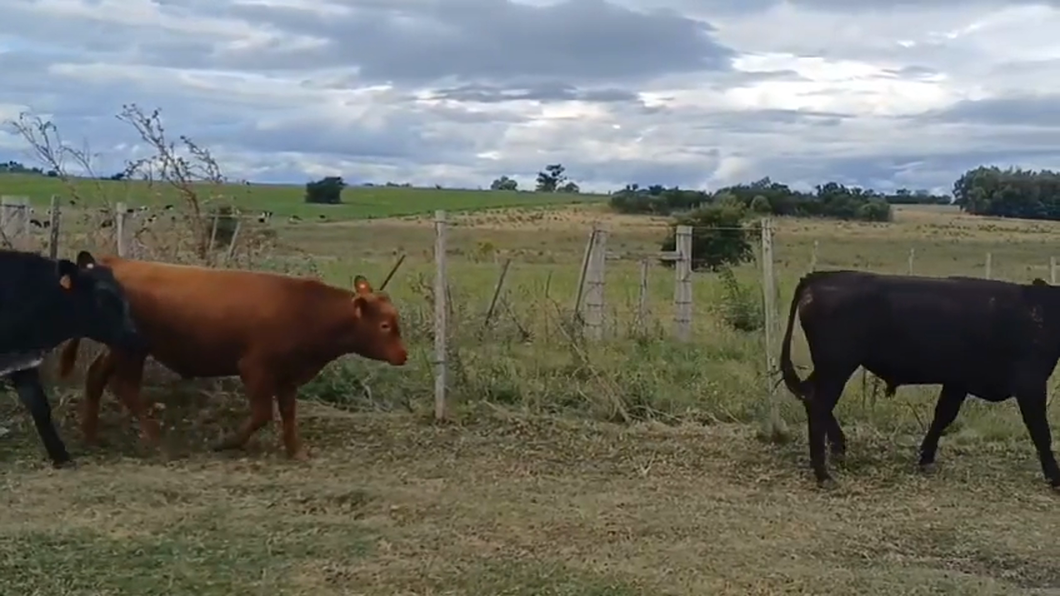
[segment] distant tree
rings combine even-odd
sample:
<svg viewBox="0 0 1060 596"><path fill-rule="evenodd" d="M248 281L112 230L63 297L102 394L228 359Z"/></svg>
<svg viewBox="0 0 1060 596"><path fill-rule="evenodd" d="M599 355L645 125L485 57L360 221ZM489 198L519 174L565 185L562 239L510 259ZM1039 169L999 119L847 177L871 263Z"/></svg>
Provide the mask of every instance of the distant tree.
<svg viewBox="0 0 1060 596"><path fill-rule="evenodd" d="M676 187L667 189L659 185L651 185L646 188L631 184L612 194L609 203L612 209L620 213L665 215L691 210L706 204L741 205L749 213L873 221L888 221L892 218L889 196L870 190L829 182L819 185L810 193L793 190L786 185L777 183L767 177L748 184L739 184L721 188L711 194L705 191L683 190ZM938 196L919 199L924 202L935 201Z"/></svg>
<svg viewBox="0 0 1060 596"><path fill-rule="evenodd" d="M953 185L954 203L969 214L1002 217L1015 217L1033 219L1060 220L1060 173L1049 170L1036 171L1019 168L1001 169L995 166L981 166L964 173Z"/></svg>
<svg viewBox="0 0 1060 596"><path fill-rule="evenodd" d="M20 162L14 160L10 160L5 163L0 161L0 174L6 173L15 174L29 174L44 175L44 171L39 167L28 167Z"/></svg>
<svg viewBox="0 0 1060 596"><path fill-rule="evenodd" d="M490 189L496 191L516 191L518 188L518 183L513 179L503 174L502 176L494 180L491 184Z"/></svg>
<svg viewBox="0 0 1060 596"><path fill-rule="evenodd" d="M576 194L580 193L580 188L574 181L569 181L557 189L557 192L566 193Z"/></svg>
<svg viewBox="0 0 1060 596"><path fill-rule="evenodd" d="M306 183L305 202L319 204L337 204L341 203L341 194L346 185L341 176L329 176L313 182Z"/></svg>
<svg viewBox="0 0 1060 596"><path fill-rule="evenodd" d="M565 167L561 164L551 164L546 166L544 171L538 173L536 180L536 192L542 192L547 193L556 192L567 180L565 173Z"/></svg>

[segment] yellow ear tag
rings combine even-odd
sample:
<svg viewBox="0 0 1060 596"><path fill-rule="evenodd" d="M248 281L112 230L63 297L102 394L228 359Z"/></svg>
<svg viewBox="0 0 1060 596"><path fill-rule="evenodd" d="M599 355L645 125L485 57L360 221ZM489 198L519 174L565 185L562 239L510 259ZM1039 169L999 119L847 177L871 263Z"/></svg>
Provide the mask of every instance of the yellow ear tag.
<svg viewBox="0 0 1060 596"><path fill-rule="evenodd" d="M72 286L71 279L69 275L64 275L60 277L59 283L62 288L66 290L70 290Z"/></svg>

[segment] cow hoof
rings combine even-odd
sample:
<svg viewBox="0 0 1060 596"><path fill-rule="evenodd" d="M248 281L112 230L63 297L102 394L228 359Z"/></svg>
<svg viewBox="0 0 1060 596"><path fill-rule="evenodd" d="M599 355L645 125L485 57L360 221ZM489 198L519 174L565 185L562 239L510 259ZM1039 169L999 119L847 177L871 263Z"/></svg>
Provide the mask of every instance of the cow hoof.
<svg viewBox="0 0 1060 596"><path fill-rule="evenodd" d="M838 451L830 453L830 458L834 464L844 464L846 461L846 451Z"/></svg>
<svg viewBox="0 0 1060 596"><path fill-rule="evenodd" d="M1057 478L1050 480L1050 485L1053 491L1058 493L1059 495L1060 493L1060 478Z"/></svg>
<svg viewBox="0 0 1060 596"><path fill-rule="evenodd" d="M932 462L925 463L920 463L919 468L920 472L925 475L934 475L937 471L937 467L936 463Z"/></svg>
<svg viewBox="0 0 1060 596"><path fill-rule="evenodd" d="M71 459L63 460L53 461L53 467L56 469L75 469L78 467L77 462Z"/></svg>
<svg viewBox="0 0 1060 596"><path fill-rule="evenodd" d="M817 487L822 490L826 491L830 491L835 489L839 486L834 479L830 478L825 479L817 481Z"/></svg>

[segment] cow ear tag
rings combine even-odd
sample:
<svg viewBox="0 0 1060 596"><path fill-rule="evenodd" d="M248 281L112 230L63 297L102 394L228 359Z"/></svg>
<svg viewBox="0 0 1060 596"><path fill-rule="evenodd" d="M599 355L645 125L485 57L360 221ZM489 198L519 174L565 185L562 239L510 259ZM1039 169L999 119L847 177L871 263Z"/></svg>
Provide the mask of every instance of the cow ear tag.
<svg viewBox="0 0 1060 596"><path fill-rule="evenodd" d="M367 279L362 275L357 275L354 280L354 288L357 293L371 293L372 289Z"/></svg>
<svg viewBox="0 0 1060 596"><path fill-rule="evenodd" d="M70 290L72 287L72 282L70 276L67 274L65 274L60 277L59 284L64 290Z"/></svg>

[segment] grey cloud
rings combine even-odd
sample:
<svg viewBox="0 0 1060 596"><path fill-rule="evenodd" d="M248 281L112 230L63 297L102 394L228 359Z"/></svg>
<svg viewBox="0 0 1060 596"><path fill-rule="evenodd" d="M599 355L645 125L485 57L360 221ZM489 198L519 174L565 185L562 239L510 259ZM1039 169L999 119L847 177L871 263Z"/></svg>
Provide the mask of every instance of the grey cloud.
<svg viewBox="0 0 1060 596"><path fill-rule="evenodd" d="M963 100L947 108L930 112L920 117L922 121L950 123L971 123L1001 125L1019 125L1045 127L1060 127L1060 95L1027 95L1029 96L973 100Z"/></svg>
<svg viewBox="0 0 1060 596"><path fill-rule="evenodd" d="M473 154L475 146L471 139L458 135L436 136L412 115L389 120L385 128L369 128L353 124L345 125L330 123L320 119L307 118L266 129L247 124L233 134L222 137L207 135L202 139L259 152L290 152L326 156L340 156L345 159L365 162L388 163L394 162L417 163L429 162L444 154L447 162L454 163Z"/></svg>
<svg viewBox="0 0 1060 596"><path fill-rule="evenodd" d="M548 83L544 82L530 87L507 87L485 84L468 84L434 90L432 95L445 99L468 102L493 103L517 100L533 100L547 102L578 100L594 102L638 102L638 94L628 90L613 88L581 89L569 84L556 82Z"/></svg>
<svg viewBox="0 0 1060 596"><path fill-rule="evenodd" d="M897 78L906 79L926 79L937 76L941 73L938 70L924 66L910 65L895 69L883 69L883 71Z"/></svg>
<svg viewBox="0 0 1060 596"><path fill-rule="evenodd" d="M776 181L789 183L796 180L835 181L850 185L858 185L886 191L901 188L925 188L950 192L954 181L964 172L984 164L992 164L1002 166L1022 164L1028 167L1041 167L1060 158L1060 146L1052 149L969 150L961 152L915 153L899 156L881 155L850 158L836 157L829 159L767 158L756 164L756 174L769 175Z"/></svg>
<svg viewBox="0 0 1060 596"><path fill-rule="evenodd" d="M712 40L712 26L670 11L639 12L601 0L568 0L548 6L533 6L502 0L453 0L390 8L364 8L345 18L286 8L245 5L230 7L231 13L255 22L266 22L286 30L327 40L324 46L297 51L272 52L259 50L223 53L216 58L232 68L287 69L309 66L358 65L360 76L368 80L421 83L448 78L463 80L508 80L521 77L541 80L574 79L581 81L628 81L672 73L728 71L734 52Z"/></svg>
<svg viewBox="0 0 1060 596"><path fill-rule="evenodd" d="M629 183L637 183L643 185L654 184L675 185L685 188L703 187L717 166L719 153L715 150L710 150L701 162L668 163L650 160L612 160L602 163L582 163L568 160L564 162L569 176L576 181L587 180L608 181L615 185L616 190Z"/></svg>

